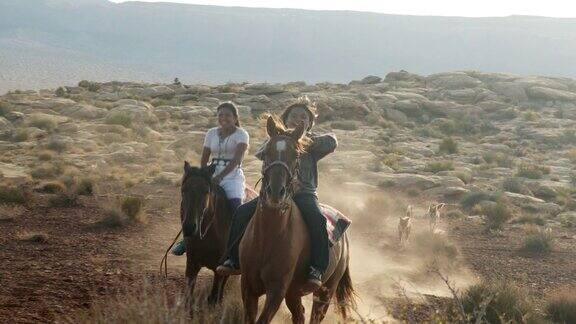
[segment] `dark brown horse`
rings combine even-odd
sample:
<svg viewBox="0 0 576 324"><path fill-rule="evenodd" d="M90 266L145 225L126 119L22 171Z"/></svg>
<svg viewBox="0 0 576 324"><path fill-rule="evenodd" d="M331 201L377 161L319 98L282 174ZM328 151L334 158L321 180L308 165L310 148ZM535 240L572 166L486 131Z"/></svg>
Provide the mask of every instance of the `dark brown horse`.
<svg viewBox="0 0 576 324"><path fill-rule="evenodd" d="M305 150L306 142L303 128L299 127L292 131L287 130L271 116L268 120L267 129L270 139L265 150L265 156L262 187L257 210L247 228L240 245L240 260L242 275L241 283L246 323L255 323L259 296L266 294L266 300L263 310L258 319L258 323L270 323L281 303L285 299L294 323L305 323L304 308L301 301L303 294L303 287L307 280L307 271L309 263L310 247L308 231L297 207L292 199L293 188L297 175L299 154ZM349 270L349 247L348 240L345 235L330 251L330 263L323 279L323 286L315 292L311 319L311 323L317 323L322 321L328 309L332 297L336 295L340 311L345 319L348 307L354 304L354 295Z"/></svg>
<svg viewBox="0 0 576 324"><path fill-rule="evenodd" d="M211 292L207 300L211 305L220 302L223 296L223 290L228 277L219 276L215 271L225 251L231 221L232 211L225 194L221 188L212 184L212 176L214 172L214 167L199 168L190 166L189 162L185 162L184 169L184 174L181 187L182 198L180 211L186 254L186 275L188 282L188 297L192 298L199 270L204 266L215 272Z"/></svg>

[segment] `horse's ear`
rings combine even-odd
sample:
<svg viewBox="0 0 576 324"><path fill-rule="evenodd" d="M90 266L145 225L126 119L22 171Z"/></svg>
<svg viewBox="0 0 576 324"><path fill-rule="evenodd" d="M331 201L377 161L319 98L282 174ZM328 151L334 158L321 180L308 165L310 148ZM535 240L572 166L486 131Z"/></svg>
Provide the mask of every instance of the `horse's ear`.
<svg viewBox="0 0 576 324"><path fill-rule="evenodd" d="M273 116L269 116L267 120L267 132L270 138L277 136L278 134L279 136L279 131L275 120L274 120Z"/></svg>
<svg viewBox="0 0 576 324"><path fill-rule="evenodd" d="M299 125L299 126L295 128L295 129L292 133L292 135L293 139L297 141L301 139L304 134L305 130L304 126L303 125Z"/></svg>
<svg viewBox="0 0 576 324"><path fill-rule="evenodd" d="M191 170L191 166L188 161L184 161L184 172L187 173Z"/></svg>
<svg viewBox="0 0 576 324"><path fill-rule="evenodd" d="M445 203L441 203L439 204L438 204L436 209L438 210L442 209L445 205Z"/></svg>

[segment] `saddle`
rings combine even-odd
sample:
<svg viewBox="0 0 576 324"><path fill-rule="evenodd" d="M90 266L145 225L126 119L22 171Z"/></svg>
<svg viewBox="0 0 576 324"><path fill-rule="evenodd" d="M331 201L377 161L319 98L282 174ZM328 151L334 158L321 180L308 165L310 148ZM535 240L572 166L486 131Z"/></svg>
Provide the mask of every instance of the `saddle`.
<svg viewBox="0 0 576 324"><path fill-rule="evenodd" d="M335 208L331 206L324 204L320 203L320 208L323 214L326 219L326 229L331 246L332 245L336 244L340 239L346 231L351 224L351 220L346 216ZM246 186L245 191L245 197L244 202L252 200L258 197L258 193L254 190Z"/></svg>

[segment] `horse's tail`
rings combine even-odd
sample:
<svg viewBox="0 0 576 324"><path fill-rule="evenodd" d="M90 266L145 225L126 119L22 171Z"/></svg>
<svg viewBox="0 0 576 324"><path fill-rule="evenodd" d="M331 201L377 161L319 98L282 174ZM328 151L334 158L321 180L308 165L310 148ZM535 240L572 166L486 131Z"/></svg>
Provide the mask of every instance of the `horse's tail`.
<svg viewBox="0 0 576 324"><path fill-rule="evenodd" d="M338 284L336 291L336 295L338 306L339 311L342 317L346 319L350 309L356 308L355 296L356 296L355 292L353 288L350 273L350 269L349 264Z"/></svg>

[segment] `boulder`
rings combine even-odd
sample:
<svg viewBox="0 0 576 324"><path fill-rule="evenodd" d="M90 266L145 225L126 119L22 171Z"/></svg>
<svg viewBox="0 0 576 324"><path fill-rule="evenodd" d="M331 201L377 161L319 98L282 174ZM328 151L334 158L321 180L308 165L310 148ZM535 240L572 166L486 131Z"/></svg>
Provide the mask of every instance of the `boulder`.
<svg viewBox="0 0 576 324"><path fill-rule="evenodd" d="M531 99L549 101L576 101L576 93L560 90L543 87L535 86L537 87L532 87L527 89L528 95Z"/></svg>
<svg viewBox="0 0 576 324"><path fill-rule="evenodd" d="M463 72L449 72L447 73L443 73L433 74L425 78L427 85L435 88L454 89L475 88L483 83L477 79L470 76Z"/></svg>
<svg viewBox="0 0 576 324"><path fill-rule="evenodd" d="M89 120L101 118L105 116L108 112L106 109L100 108L85 104L76 104L78 105L68 106L64 107L59 110L60 114L70 117L80 119L85 119Z"/></svg>

